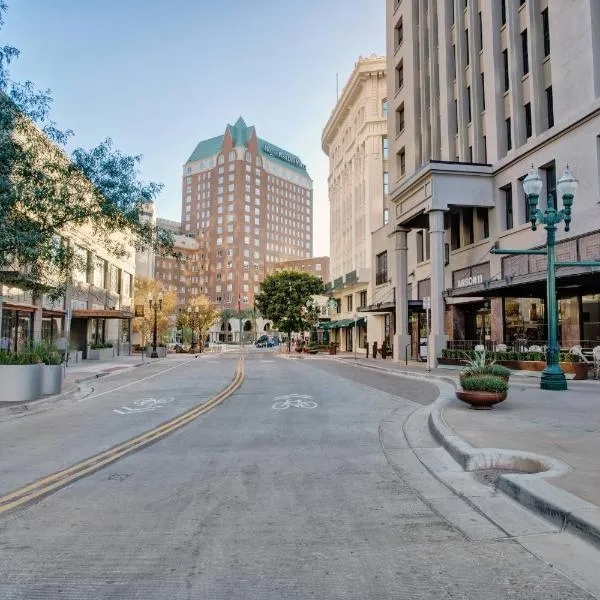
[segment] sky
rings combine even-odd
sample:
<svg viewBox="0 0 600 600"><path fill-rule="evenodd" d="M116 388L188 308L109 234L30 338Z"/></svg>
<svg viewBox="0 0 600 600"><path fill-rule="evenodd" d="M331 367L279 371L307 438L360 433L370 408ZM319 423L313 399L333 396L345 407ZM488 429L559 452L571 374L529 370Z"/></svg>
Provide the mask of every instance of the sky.
<svg viewBox="0 0 600 600"><path fill-rule="evenodd" d="M321 148L321 133L336 103L336 73L342 90L359 57L385 53L385 0L169 0L9 0L1 42L17 47L22 55L11 68L12 79L32 81L38 88L51 90L53 99L52 117L60 127L76 132L69 146L93 147L109 136L117 148L128 154L142 155L141 178L163 183L165 187L157 201L157 216L180 220L182 166L200 140L223 134L226 126L243 116L248 125L255 125L259 136L301 157L314 181L314 256L329 255L329 205L327 195L328 160Z"/></svg>

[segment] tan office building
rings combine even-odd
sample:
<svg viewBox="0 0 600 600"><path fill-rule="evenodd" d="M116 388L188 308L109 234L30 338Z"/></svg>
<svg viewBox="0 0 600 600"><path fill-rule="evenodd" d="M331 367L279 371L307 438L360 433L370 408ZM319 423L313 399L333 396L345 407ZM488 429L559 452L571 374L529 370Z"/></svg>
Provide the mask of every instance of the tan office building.
<svg viewBox="0 0 600 600"><path fill-rule="evenodd" d="M600 175L600 5L594 0L567 2L560 0L433 0L426 2L387 0L388 116L392 209L389 224L373 235L373 279L376 290L395 289L395 300L388 308L395 332L396 358L408 344L415 350L426 331L422 299L431 298L431 331L429 353L438 357L448 342L498 344L523 340L531 343L545 340L545 263L530 257L503 257L488 253L493 243L503 248L541 247L545 242L544 231L531 232L522 180L534 164L544 182L540 203L545 209L547 193L556 194L558 178L568 163L580 182L575 200L570 233L559 227L557 253L572 260L600 258ZM600 276L597 269L568 268L557 271L562 346L600 340Z"/></svg>
<svg viewBox="0 0 600 600"><path fill-rule="evenodd" d="M373 55L358 60L323 131L322 146L330 161L329 175L330 227L330 281L327 292L338 305L329 328L332 338L339 343L342 350L353 350L355 346L363 352L366 343L367 321L362 315L356 328L354 322L358 311L374 301L370 282L371 278L370 267L372 252L372 231L384 225L389 220L388 193L389 177L387 168L388 156L388 142L384 100L387 95L386 72L386 58Z"/></svg>

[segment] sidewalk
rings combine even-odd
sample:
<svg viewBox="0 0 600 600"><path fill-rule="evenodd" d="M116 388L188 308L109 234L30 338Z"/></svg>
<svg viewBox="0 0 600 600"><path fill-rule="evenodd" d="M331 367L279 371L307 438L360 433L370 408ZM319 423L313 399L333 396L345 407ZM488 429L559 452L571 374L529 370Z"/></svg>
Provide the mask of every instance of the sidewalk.
<svg viewBox="0 0 600 600"><path fill-rule="evenodd" d="M527 474L502 474L496 485L523 504L537 511L550 520L577 530L593 543L600 544L600 421L600 380L569 381L568 392L541 391L538 379L519 375L511 376L508 398L490 411L476 411L454 397L453 389L458 383L458 371L448 368L439 368L427 371L419 365L361 358L356 361L359 366L402 375L437 380L440 393L439 399L427 408L429 427L434 436L468 472L489 469L507 473L512 469L524 468ZM338 360L350 363L349 356L340 356Z"/></svg>

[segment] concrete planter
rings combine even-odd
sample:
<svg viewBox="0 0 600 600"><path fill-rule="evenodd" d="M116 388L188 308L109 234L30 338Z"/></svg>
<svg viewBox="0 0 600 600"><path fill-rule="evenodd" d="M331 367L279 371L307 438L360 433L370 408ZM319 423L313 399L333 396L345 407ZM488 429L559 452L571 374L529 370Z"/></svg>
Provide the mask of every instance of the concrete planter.
<svg viewBox="0 0 600 600"><path fill-rule="evenodd" d="M55 395L60 394L62 390L63 370L63 365L42 365L42 395Z"/></svg>
<svg viewBox="0 0 600 600"><path fill-rule="evenodd" d="M114 358L114 348L90 349L87 358L89 360L109 360Z"/></svg>
<svg viewBox="0 0 600 600"><path fill-rule="evenodd" d="M158 358L165 358L167 355L167 348L163 346L157 346L156 350L158 355ZM148 346L145 352L145 353L147 357L151 357L152 351L153 351L151 346Z"/></svg>
<svg viewBox="0 0 600 600"><path fill-rule="evenodd" d="M0 402L22 402L35 400L41 397L42 389L42 364L35 365L0 365Z"/></svg>
<svg viewBox="0 0 600 600"><path fill-rule="evenodd" d="M79 363L83 361L83 351L77 350L71 350L73 351L69 351L67 364L70 366L74 364Z"/></svg>

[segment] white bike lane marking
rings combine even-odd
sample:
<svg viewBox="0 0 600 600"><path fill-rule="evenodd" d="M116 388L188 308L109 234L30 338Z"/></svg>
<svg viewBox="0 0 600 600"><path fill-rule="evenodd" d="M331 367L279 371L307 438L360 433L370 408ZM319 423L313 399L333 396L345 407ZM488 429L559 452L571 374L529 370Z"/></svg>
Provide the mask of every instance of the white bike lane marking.
<svg viewBox="0 0 600 600"><path fill-rule="evenodd" d="M154 410L164 405L172 402L176 399L174 397L162 398L158 399L151 397L133 401L134 407L123 406L118 409L114 409L113 412L123 415L128 414L154 411Z"/></svg>
<svg viewBox="0 0 600 600"><path fill-rule="evenodd" d="M287 395L279 396L275 398L275 402L272 406L273 409L278 410L284 410L291 407L309 409L317 408L318 404L314 401L312 396L303 394L289 394Z"/></svg>

